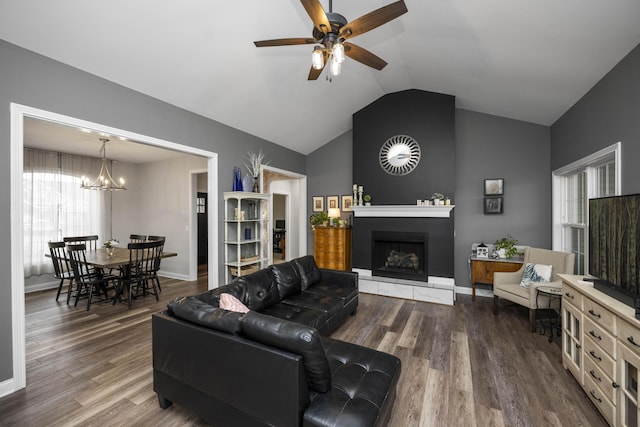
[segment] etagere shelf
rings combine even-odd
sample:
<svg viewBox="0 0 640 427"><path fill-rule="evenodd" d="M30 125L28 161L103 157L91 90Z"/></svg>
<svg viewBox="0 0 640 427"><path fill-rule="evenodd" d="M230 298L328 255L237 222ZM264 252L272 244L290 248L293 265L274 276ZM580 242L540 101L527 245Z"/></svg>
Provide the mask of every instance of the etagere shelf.
<svg viewBox="0 0 640 427"><path fill-rule="evenodd" d="M271 248L270 244L271 238L270 211L271 195L251 192L224 192L225 208L225 234L224 238L225 254L225 273L226 283L230 283L235 277L246 275L264 268L270 264L271 254Z"/></svg>

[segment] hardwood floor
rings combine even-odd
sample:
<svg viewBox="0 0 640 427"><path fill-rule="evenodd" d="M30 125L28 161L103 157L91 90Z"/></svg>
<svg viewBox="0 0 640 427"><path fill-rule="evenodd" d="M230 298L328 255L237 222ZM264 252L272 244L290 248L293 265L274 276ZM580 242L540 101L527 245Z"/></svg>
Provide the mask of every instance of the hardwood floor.
<svg viewBox="0 0 640 427"><path fill-rule="evenodd" d="M546 337L527 332L528 320L526 312L515 306L504 306L497 317L491 313L492 299L479 297L473 304L470 296L459 296L454 307L362 294L358 312L331 336L396 354L402 361L402 371L391 426L607 426L574 379L561 365L561 350L557 339L550 344ZM177 296L193 294L206 288L206 276L201 276L197 283L163 279L160 303L150 296L136 301L130 311L126 305L93 304L88 313L83 306L74 307L55 301L55 290L30 294L26 297L27 358L27 388L0 400L0 426L65 426L70 425L131 426L183 426L206 425L177 404L166 410L160 409L152 388L151 333L151 314L166 307L166 303Z"/></svg>

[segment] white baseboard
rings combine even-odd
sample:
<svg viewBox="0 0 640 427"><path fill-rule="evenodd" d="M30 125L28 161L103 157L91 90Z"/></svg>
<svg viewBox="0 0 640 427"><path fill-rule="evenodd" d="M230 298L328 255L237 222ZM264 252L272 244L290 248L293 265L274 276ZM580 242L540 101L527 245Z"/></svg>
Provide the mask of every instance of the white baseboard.
<svg viewBox="0 0 640 427"><path fill-rule="evenodd" d="M476 296L479 297L485 297L492 298L493 294L492 290L488 289L480 289L476 288ZM472 288L468 287L456 286L456 294L472 295Z"/></svg>
<svg viewBox="0 0 640 427"><path fill-rule="evenodd" d="M4 381L0 383L0 398L1 398L12 393L16 391L15 388L14 380L15 379L11 378L9 379Z"/></svg>
<svg viewBox="0 0 640 427"><path fill-rule="evenodd" d="M158 276L173 279L184 281L194 281L192 280L191 280L189 275L175 273L161 270L158 271Z"/></svg>
<svg viewBox="0 0 640 427"><path fill-rule="evenodd" d="M55 289L59 286L59 281L51 281L49 282L40 283L32 284L25 284L25 293L29 293L41 291L46 290ZM65 283L63 289L66 289L67 283Z"/></svg>

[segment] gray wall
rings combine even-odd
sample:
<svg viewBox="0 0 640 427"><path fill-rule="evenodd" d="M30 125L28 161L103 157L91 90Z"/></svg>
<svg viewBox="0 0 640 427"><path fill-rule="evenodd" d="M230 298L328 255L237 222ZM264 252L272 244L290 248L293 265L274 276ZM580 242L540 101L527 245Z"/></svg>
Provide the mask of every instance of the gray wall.
<svg viewBox="0 0 640 427"><path fill-rule="evenodd" d="M551 184L549 127L458 109L456 113L456 174L455 227L456 231L455 248L455 281L457 286L471 286L468 259L472 243L482 241L490 243L509 233L523 245L550 248L551 238ZM484 179L504 178L504 213L500 215L484 215L483 201Z"/></svg>
<svg viewBox="0 0 640 427"><path fill-rule="evenodd" d="M233 166L243 166L247 151L261 149L265 154L265 160L275 167L304 174L305 156L206 118L197 115L23 49L0 40L0 179L4 184L0 190L0 238L4 243L0 249L0 363L0 382L12 378L11 305L10 203L10 103L13 102L129 131L219 153L219 192L232 190ZM223 201L221 196L218 204L219 220L223 218ZM222 243L219 243L220 265L224 254ZM222 237L222 222L218 226ZM223 269L219 269L221 281ZM333 163L329 163L324 167L329 168Z"/></svg>
<svg viewBox="0 0 640 427"><path fill-rule="evenodd" d="M455 224L456 234L454 246L454 278L457 286L470 286L468 260L471 244L480 241L491 242L509 233L523 244L549 248L551 240L551 199L550 139L548 127L499 117L457 109L455 113L456 152ZM352 165L347 162L353 155L350 133L346 133L307 156L307 168L309 179L309 197L316 195L339 194L340 189L350 195L352 180ZM484 178L505 178L504 215L483 215L483 192ZM340 161L333 172L326 170L326 165ZM313 236L309 233L309 253L313 252ZM309 201L309 212L313 209Z"/></svg>
<svg viewBox="0 0 640 427"><path fill-rule="evenodd" d="M640 193L640 169L637 164L640 159L640 45L638 45L578 102L551 127L551 166L553 170L573 162L617 142L622 142L622 194Z"/></svg>
<svg viewBox="0 0 640 427"><path fill-rule="evenodd" d="M353 153L352 142L353 132L348 131L308 155L306 160L308 205L307 211L310 216L313 212L312 196L321 196L348 195L352 194L352 159ZM307 254L313 254L313 234L309 224L307 241ZM341 218L351 217L348 213L344 213L341 207ZM310 224L307 217L306 223Z"/></svg>

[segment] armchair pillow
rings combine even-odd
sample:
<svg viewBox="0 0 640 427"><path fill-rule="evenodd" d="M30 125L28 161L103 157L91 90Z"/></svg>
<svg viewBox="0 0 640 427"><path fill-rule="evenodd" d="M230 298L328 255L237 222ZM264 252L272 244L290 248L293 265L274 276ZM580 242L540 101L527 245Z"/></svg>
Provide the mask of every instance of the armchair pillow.
<svg viewBox="0 0 640 427"><path fill-rule="evenodd" d="M552 270L552 266L550 265L527 263L525 267L520 285L526 288L530 287L531 283L538 282L549 282L551 277Z"/></svg>

